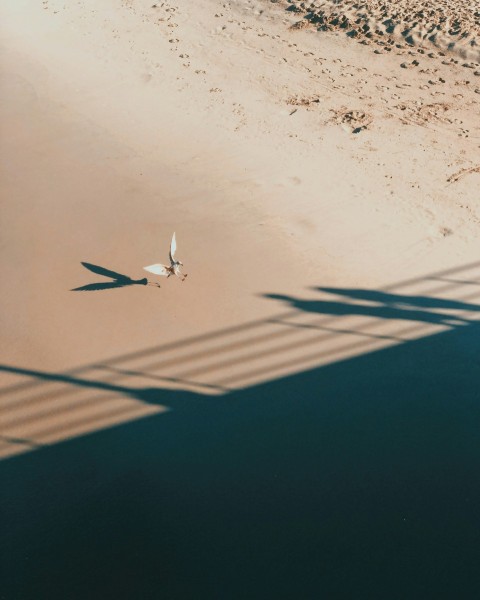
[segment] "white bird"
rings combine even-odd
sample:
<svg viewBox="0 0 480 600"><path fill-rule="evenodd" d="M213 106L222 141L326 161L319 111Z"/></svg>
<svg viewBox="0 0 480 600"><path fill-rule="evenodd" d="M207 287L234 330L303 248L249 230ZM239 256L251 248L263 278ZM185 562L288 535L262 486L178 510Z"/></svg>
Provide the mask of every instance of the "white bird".
<svg viewBox="0 0 480 600"><path fill-rule="evenodd" d="M176 246L176 240L175 233L173 233L169 253L170 263L170 267L162 264L156 264L144 267L144 270L159 275L170 277L171 275L175 275L180 278L183 282L187 276L182 274L180 268L184 264L175 258Z"/></svg>

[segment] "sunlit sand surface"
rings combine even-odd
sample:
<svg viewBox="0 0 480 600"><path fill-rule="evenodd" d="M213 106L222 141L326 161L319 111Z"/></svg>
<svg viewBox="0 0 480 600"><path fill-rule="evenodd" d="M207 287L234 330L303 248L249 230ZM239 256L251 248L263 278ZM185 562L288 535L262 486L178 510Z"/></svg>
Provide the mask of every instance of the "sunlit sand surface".
<svg viewBox="0 0 480 600"><path fill-rule="evenodd" d="M463 583L478 578L478 451L478 335L480 299L480 78L478 6L473 1L338 2L78 0L5 0L0 7L1 94L0 191L1 195L0 510L4 519L0 561L6 568L0 591L7 598L230 598L392 598L459 596ZM157 277L142 269L156 260L168 263L168 246L175 230L187 279Z"/></svg>

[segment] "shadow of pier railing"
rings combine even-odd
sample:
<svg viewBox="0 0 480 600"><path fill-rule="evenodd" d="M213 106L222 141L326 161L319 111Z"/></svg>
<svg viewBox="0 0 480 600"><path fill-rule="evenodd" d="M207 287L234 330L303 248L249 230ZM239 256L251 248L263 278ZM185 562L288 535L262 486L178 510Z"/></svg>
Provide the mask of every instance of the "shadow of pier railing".
<svg viewBox="0 0 480 600"><path fill-rule="evenodd" d="M480 369L480 262L380 290L336 289L309 290L305 298L279 297L273 300L290 305L288 310L268 318L92 364L64 373L48 373L6 365L2 370L17 375L21 383L2 388L0 397L6 460L0 461L0 507L2 516L0 597L31 599L177 598L181 599L244 598L341 598L474 598L480 585L478 562L479 521L480 411L478 376Z"/></svg>
<svg viewBox="0 0 480 600"><path fill-rule="evenodd" d="M480 317L480 262L425 277L416 278L381 290L330 288L314 288L307 299L267 293L265 298L288 305L288 310L265 318L93 363L62 373L48 373L7 365L1 366L0 370L29 380L0 388L0 457L6 457L130 420L170 410L169 404L151 401L154 389L176 392L225 397L235 391L434 334L454 328L467 327Z"/></svg>

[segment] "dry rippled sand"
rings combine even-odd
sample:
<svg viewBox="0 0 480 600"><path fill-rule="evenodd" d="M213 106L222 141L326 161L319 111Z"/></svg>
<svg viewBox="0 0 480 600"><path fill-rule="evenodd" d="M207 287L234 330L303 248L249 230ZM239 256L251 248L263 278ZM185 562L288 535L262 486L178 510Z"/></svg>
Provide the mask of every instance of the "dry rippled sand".
<svg viewBox="0 0 480 600"><path fill-rule="evenodd" d="M434 46L441 51L453 51L467 60L480 61L480 6L476 0L431 0L420 2L416 0L385 1L379 0L367 0L363 2L357 2L350 0L329 0L321 2L293 1L287 2L288 10L304 15L293 27L299 28L314 26L322 30L343 30L348 35L367 43L372 43L382 46L387 50L391 47L418 45Z"/></svg>

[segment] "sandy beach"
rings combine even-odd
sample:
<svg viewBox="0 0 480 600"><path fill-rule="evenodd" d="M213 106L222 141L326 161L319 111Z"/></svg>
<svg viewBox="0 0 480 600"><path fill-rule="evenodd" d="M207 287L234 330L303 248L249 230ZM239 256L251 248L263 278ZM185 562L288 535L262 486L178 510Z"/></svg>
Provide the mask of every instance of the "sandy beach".
<svg viewBox="0 0 480 600"><path fill-rule="evenodd" d="M474 474L480 465L478 371L480 291L480 12L471 0L416 2L311 2L199 0L195 2L6 0L1 7L1 252L0 511L8 525L0 555L7 574L1 599L34 598L470 598L478 578L474 548L479 532L473 518L480 496ZM187 279L154 277L143 266L166 261L173 231Z"/></svg>

